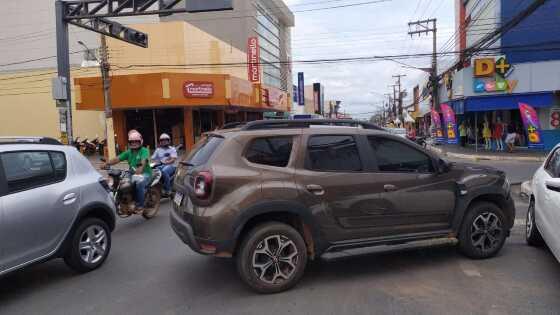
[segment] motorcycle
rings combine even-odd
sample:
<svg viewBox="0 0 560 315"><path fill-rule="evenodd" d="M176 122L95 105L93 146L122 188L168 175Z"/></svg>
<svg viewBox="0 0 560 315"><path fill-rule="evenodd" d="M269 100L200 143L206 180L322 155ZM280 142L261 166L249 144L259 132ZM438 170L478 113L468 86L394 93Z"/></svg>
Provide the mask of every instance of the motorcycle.
<svg viewBox="0 0 560 315"><path fill-rule="evenodd" d="M117 211L117 215L122 218L126 218L136 214L140 214L147 220L154 218L159 211L161 199L162 186L161 182L162 176L161 172L157 169L153 169L153 175L147 190L145 200L145 208L141 214L133 210L135 186L134 179L134 169L130 170L121 170L108 167L108 175L112 180L109 186ZM105 158L100 160L105 163Z"/></svg>
<svg viewBox="0 0 560 315"><path fill-rule="evenodd" d="M88 139L86 138L83 143L84 147L84 154L87 156L91 156L97 153L98 145L98 138L93 139L95 140L90 141L86 140Z"/></svg>
<svg viewBox="0 0 560 315"><path fill-rule="evenodd" d="M164 184L163 180L163 176L161 176L159 185L160 185L161 190L160 195L161 193L162 198L171 198L171 200L174 196L174 193L172 192L168 195L164 195L163 192ZM164 164L161 162L152 162L150 165L153 171L157 170L161 175L161 170L158 168ZM171 176L170 180L172 184L173 183L175 179L175 176L176 172Z"/></svg>

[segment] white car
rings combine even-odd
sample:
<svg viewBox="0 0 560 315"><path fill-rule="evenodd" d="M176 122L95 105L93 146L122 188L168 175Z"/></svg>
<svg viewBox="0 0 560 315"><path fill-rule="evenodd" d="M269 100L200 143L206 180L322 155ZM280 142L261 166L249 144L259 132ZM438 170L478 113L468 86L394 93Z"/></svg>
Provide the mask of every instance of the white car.
<svg viewBox="0 0 560 315"><path fill-rule="evenodd" d="M528 244L534 246L541 245L544 240L558 261L560 261L560 145L558 145L551 153L544 164L537 170L532 181L532 194L526 220L526 235Z"/></svg>

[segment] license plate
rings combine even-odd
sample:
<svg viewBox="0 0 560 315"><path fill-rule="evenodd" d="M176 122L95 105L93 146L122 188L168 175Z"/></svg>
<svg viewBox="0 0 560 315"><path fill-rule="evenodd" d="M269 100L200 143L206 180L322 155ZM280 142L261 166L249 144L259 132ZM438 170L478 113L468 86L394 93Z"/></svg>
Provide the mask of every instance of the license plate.
<svg viewBox="0 0 560 315"><path fill-rule="evenodd" d="M183 201L183 194L179 192L176 192L174 198L174 203L179 207L180 207Z"/></svg>

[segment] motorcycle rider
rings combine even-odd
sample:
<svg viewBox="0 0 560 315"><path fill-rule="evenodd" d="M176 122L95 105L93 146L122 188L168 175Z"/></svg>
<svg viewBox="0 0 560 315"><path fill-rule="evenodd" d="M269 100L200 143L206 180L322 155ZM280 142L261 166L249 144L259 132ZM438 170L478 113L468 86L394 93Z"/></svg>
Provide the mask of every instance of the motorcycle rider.
<svg viewBox="0 0 560 315"><path fill-rule="evenodd" d="M106 168L111 165L114 165L126 160L133 174L132 178L132 182L135 183L135 191L134 195L135 203L135 207L130 209L138 213L142 213L144 209L144 204L146 192L152 176L152 170L149 164L149 150L143 146L143 139L141 134L135 130L131 130L128 134L128 150L124 151L117 157L106 162L102 167Z"/></svg>
<svg viewBox="0 0 560 315"><path fill-rule="evenodd" d="M178 157L176 149L171 145L171 138L167 133L162 133L159 139L159 146L156 150L152 156L152 160L161 163L161 165L157 167L161 170L164 183L163 192L163 196L169 196L171 192L171 179L175 173L176 169L175 163Z"/></svg>

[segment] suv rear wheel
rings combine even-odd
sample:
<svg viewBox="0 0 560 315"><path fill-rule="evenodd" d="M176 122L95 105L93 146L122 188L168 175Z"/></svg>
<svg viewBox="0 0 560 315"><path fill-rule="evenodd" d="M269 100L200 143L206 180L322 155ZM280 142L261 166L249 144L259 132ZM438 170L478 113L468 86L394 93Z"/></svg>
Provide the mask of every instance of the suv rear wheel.
<svg viewBox="0 0 560 315"><path fill-rule="evenodd" d="M90 217L83 220L73 232L73 235L71 235L70 244L65 254L64 259L67 265L76 271L82 273L92 271L100 267L106 259L110 251L111 245L111 236L109 227L104 221L98 218L94 218Z"/></svg>
<svg viewBox="0 0 560 315"><path fill-rule="evenodd" d="M296 285L303 275L307 262L307 249L304 241L299 232L292 227L282 223L272 222L259 225L251 230L246 236L237 254L237 269L242 280L254 290L261 293L274 293L287 290Z"/></svg>
<svg viewBox="0 0 560 315"><path fill-rule="evenodd" d="M507 234L505 228L506 221L503 212L497 205L487 202L479 202L472 205L469 209L460 231L459 240L459 247L462 253L468 257L475 259L482 259L495 256L503 246L505 242Z"/></svg>

